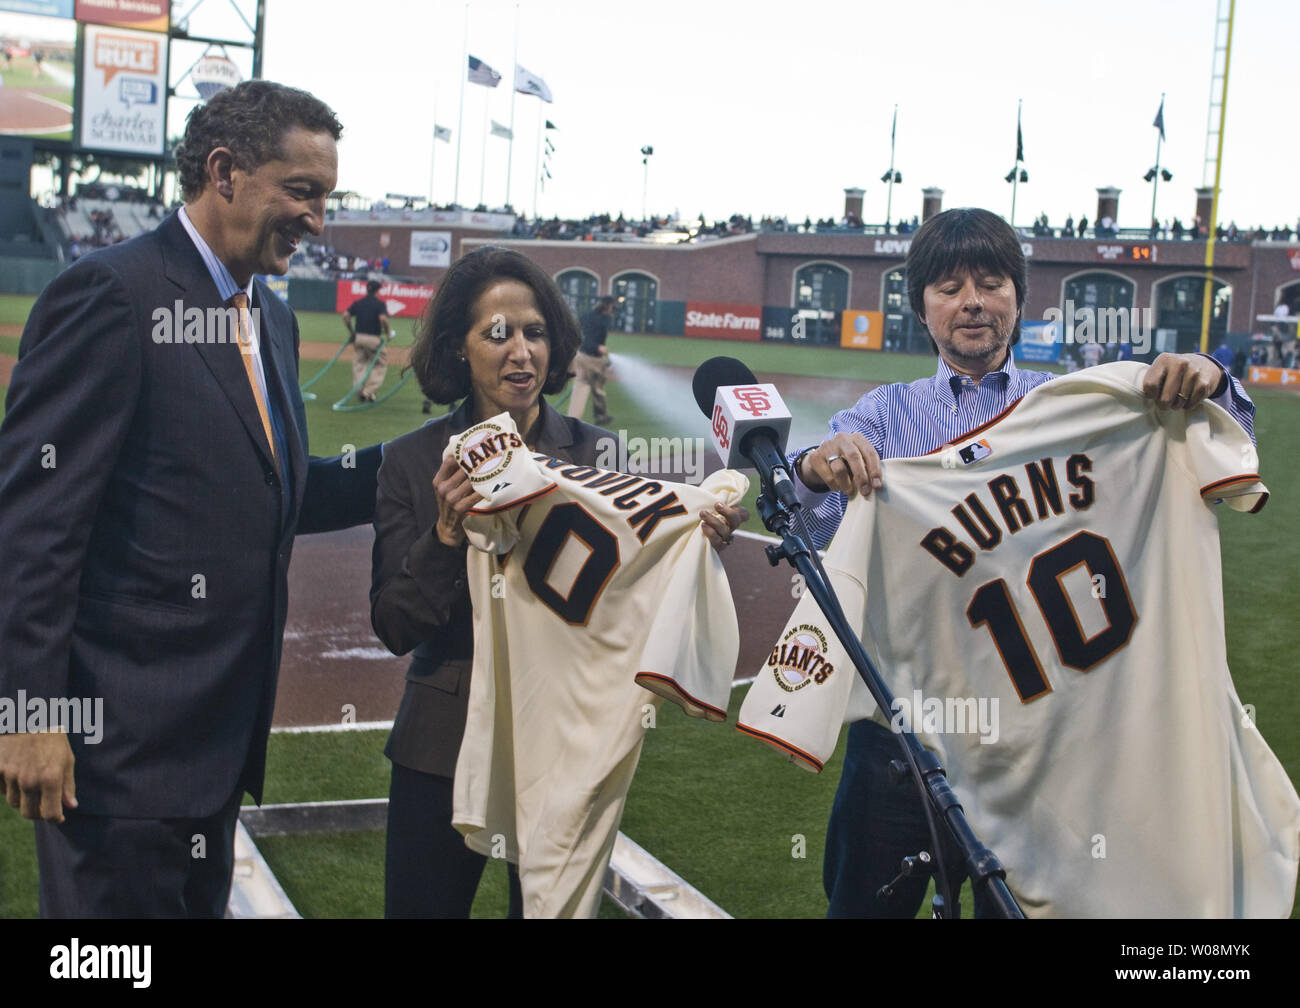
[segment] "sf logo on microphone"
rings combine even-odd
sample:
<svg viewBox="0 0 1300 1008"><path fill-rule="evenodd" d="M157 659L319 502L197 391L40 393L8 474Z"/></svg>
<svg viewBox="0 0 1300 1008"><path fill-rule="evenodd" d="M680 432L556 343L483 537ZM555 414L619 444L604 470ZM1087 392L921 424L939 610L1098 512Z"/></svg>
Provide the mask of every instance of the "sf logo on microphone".
<svg viewBox="0 0 1300 1008"><path fill-rule="evenodd" d="M760 387L755 386L735 387L732 394L739 407L755 417L763 416L771 410L771 402L766 391Z"/></svg>
<svg viewBox="0 0 1300 1008"><path fill-rule="evenodd" d="M719 445L723 448L729 447L730 442L728 426L728 420L720 404L714 408L712 430L717 439Z"/></svg>

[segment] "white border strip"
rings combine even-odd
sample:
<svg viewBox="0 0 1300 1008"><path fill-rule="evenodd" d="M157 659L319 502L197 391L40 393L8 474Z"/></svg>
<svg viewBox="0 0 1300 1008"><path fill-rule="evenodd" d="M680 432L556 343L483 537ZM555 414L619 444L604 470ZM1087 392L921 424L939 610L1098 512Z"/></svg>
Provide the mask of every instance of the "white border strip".
<svg viewBox="0 0 1300 1008"><path fill-rule="evenodd" d="M393 720L347 723L335 723L319 725L283 726L272 728L271 734L296 734L317 733L391 730L394 724Z"/></svg>

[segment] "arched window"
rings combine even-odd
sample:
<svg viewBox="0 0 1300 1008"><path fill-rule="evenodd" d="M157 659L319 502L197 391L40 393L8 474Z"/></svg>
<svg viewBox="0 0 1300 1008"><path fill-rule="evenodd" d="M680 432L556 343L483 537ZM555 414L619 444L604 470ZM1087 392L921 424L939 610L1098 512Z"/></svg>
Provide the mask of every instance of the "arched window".
<svg viewBox="0 0 1300 1008"><path fill-rule="evenodd" d="M576 315L580 316L593 307L599 294L599 280L597 276L585 270L576 268L563 271L557 275L556 282L565 300Z"/></svg>
<svg viewBox="0 0 1300 1008"><path fill-rule="evenodd" d="M1300 281L1296 281L1281 288L1278 295L1277 304L1287 306L1289 315L1294 318L1300 316Z"/></svg>
<svg viewBox="0 0 1300 1008"><path fill-rule="evenodd" d="M1176 342L1174 346L1166 345L1163 349L1176 352L1192 352L1200 349L1200 338L1203 308L1204 277L1200 275L1184 275L1161 281L1156 286L1155 326L1157 330L1176 330ZM1231 303L1232 287L1218 280L1214 280L1210 319L1209 348L1213 349L1225 337Z"/></svg>
<svg viewBox="0 0 1300 1008"><path fill-rule="evenodd" d="M1143 360L1154 355L1154 346L1149 345L1151 326L1147 311L1140 319L1134 312L1135 283L1120 274L1099 270L1094 270L1068 277L1063 284L1063 303L1061 309L1065 331L1060 335L1064 342L1064 353L1078 358L1081 352L1075 343L1100 342L1105 350L1105 360L1117 359L1121 343L1127 342L1135 347L1134 355Z"/></svg>
<svg viewBox="0 0 1300 1008"><path fill-rule="evenodd" d="M905 267L899 267L884 274L881 310L884 316L883 345L885 350L912 353L924 353L930 350L928 332L920 325L911 309L907 291L906 272Z"/></svg>
<svg viewBox="0 0 1300 1008"><path fill-rule="evenodd" d="M1125 308L1132 312L1135 287L1133 282L1117 274L1099 271L1093 271L1068 278L1063 285L1064 301L1073 303L1076 310L1083 306L1095 310Z"/></svg>
<svg viewBox="0 0 1300 1008"><path fill-rule="evenodd" d="M637 272L627 272L614 277L613 293L617 300L612 328L624 332L655 332L658 281L650 275Z"/></svg>
<svg viewBox="0 0 1300 1008"><path fill-rule="evenodd" d="M849 288L849 272L837 264L826 262L808 263L797 270L794 277L793 306L800 317L806 320L805 325L806 338L813 343L838 343L839 336L835 314L847 308Z"/></svg>

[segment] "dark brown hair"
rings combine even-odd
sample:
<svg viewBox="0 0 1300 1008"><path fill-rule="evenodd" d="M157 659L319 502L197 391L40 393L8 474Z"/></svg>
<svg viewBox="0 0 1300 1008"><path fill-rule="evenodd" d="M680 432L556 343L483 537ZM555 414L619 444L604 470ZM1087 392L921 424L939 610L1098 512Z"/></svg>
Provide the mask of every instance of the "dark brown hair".
<svg viewBox="0 0 1300 1008"><path fill-rule="evenodd" d="M912 241L906 257L906 280L910 305L917 318L924 324L924 291L927 286L960 271L1008 277L1015 287L1018 312L1010 343L1013 347L1020 339L1020 317L1027 295L1027 262L1018 236L1006 221L989 211L978 208L956 208L935 215L923 224ZM930 340L936 354L939 348Z"/></svg>
<svg viewBox="0 0 1300 1008"><path fill-rule="evenodd" d="M248 173L281 155L284 135L298 126L312 133L328 133L338 141L343 128L332 110L312 94L271 81L257 79L243 82L194 107L188 116L184 135L175 155L184 199L191 202L203 192L207 178L207 159L212 150L221 147L230 148L237 167Z"/></svg>
<svg viewBox="0 0 1300 1008"><path fill-rule="evenodd" d="M581 339L577 322L555 283L539 266L517 251L499 246L484 246L461 257L451 267L418 324L409 362L426 397L443 405L464 398L472 392L469 366L459 355L473 320L474 305L482 292L496 279L513 279L530 288L545 322L550 349L548 373L541 393L554 395L564 387Z"/></svg>

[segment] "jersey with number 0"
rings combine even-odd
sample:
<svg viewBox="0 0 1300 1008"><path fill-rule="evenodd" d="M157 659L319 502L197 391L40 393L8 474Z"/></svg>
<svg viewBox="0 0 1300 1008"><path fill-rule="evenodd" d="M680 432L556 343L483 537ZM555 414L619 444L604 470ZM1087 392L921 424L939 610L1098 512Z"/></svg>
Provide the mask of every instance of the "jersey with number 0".
<svg viewBox="0 0 1300 1008"><path fill-rule="evenodd" d="M841 722L869 716L912 728L939 757L975 831L1003 862L1012 893L1029 916L1145 917L1286 916L1292 904L1300 846L1300 799L1235 692L1226 661L1216 501L1241 511L1257 511L1266 499L1253 444L1227 413L1211 402L1189 412L1160 410L1140 392L1143 365L1127 362L1100 366L1041 385L1000 417L927 457L884 461L884 489L851 502L825 561L847 615L896 698L894 710L879 713L811 596L805 595L743 704L738 727L817 771L834 750Z"/></svg>
<svg viewBox="0 0 1300 1008"><path fill-rule="evenodd" d="M730 470L716 473L698 487L609 471L518 451L507 467L497 465L496 446L511 447L498 433L484 437L473 428L463 436L481 447L466 459L480 470L476 486L489 499L464 521L471 543L468 566L474 612L474 663L467 725L456 768L453 821L473 849L518 862L526 917L593 916L641 745L661 697L671 698L694 716L723 721L739 643L734 607L723 566L701 531L699 513L719 502L738 503L749 486L746 477ZM488 422L510 426L509 417Z"/></svg>

